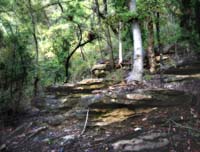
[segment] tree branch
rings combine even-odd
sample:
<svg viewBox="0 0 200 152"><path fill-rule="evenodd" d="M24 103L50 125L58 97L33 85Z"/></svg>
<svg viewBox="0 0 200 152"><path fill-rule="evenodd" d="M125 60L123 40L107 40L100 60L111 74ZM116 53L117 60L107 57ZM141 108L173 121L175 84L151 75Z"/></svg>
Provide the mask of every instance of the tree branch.
<svg viewBox="0 0 200 152"><path fill-rule="evenodd" d="M77 24L79 31L80 35L78 44L76 46L67 57L65 61L65 66L66 74L66 78L65 82L67 82L69 76L68 75L68 71L70 60L73 55L77 50L78 48L82 47L88 43L89 43L96 39L96 37L92 37L92 38L87 40L84 42L82 42L82 32L81 28L79 24Z"/></svg>
<svg viewBox="0 0 200 152"><path fill-rule="evenodd" d="M66 2L62 1L61 2L59 1L55 2L54 2L44 5L46 6L41 7L41 9L43 9L56 5L58 5L63 13L64 10L62 4L62 3L66 3ZM68 0L70 1L67 1L67 3L73 1L72 0Z"/></svg>
<svg viewBox="0 0 200 152"><path fill-rule="evenodd" d="M81 35L80 33L80 38L78 43L74 49L72 51L67 58L66 62L67 61L70 60L73 55L79 47L82 47L88 43L89 43L96 39L96 37L92 38L94 39L89 39L82 43L81 44L82 38L82 32L80 28L80 25L79 27L80 31Z"/></svg>

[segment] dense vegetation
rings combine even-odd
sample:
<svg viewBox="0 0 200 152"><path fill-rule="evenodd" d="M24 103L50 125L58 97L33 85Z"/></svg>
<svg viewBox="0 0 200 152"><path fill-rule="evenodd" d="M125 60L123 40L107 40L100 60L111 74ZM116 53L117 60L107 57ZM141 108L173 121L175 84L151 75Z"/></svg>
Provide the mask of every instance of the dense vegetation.
<svg viewBox="0 0 200 152"><path fill-rule="evenodd" d="M26 103L32 96L36 96L40 93L44 86L57 83L70 82L74 82L91 76L91 69L94 64L102 61L109 60L110 65L114 70L117 63L121 64L123 59L129 60L131 63L133 43L131 28L133 22L137 22L140 27L142 35L143 49L147 55L149 60L149 69L151 73L159 72L155 64L155 54L162 53L162 47L169 44L178 44L184 48L189 52L198 51L199 47L200 31L200 2L197 0L137 0L137 11L129 11L129 1L115 0L1 0L0 3L0 109L12 108L13 110L17 110L21 103ZM123 49L123 58L121 52Z"/></svg>

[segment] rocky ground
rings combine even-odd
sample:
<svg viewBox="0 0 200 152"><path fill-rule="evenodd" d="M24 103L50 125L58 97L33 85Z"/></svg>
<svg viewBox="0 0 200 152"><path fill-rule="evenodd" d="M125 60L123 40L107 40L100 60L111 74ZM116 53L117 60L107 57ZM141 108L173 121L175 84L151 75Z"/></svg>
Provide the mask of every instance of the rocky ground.
<svg viewBox="0 0 200 152"><path fill-rule="evenodd" d="M33 99L32 104L34 108L29 109L26 113L17 116L13 119L9 121L1 121L0 132L0 151L11 152L68 152L122 152L126 151L149 152L200 152L200 96L199 92L200 88L200 62L197 60L188 64L181 63L179 66L169 68L164 71L163 84L161 89L158 76L154 76L151 80L142 84L127 84L123 82L117 82L100 79L87 79L75 84L69 84L47 87L45 96Z"/></svg>

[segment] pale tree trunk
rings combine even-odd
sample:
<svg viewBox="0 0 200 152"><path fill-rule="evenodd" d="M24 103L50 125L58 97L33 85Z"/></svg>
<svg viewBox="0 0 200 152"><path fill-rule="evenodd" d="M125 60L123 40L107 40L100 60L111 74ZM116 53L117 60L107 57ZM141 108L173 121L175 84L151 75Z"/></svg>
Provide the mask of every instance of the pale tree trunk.
<svg viewBox="0 0 200 152"><path fill-rule="evenodd" d="M122 29L122 22L119 22L119 41L118 39L119 43L119 59L118 64L121 65L123 61L123 57L122 48L122 37L121 33Z"/></svg>
<svg viewBox="0 0 200 152"><path fill-rule="evenodd" d="M132 22L133 43L134 47L133 60L133 68L128 77L127 78L127 83L135 81L142 82L143 78L143 55L142 42L141 33L138 21L134 20ZM136 0L130 0L130 11L135 12L136 10Z"/></svg>
<svg viewBox="0 0 200 152"><path fill-rule="evenodd" d="M149 33L148 40L148 47L147 51L149 64L150 66L150 73L153 73L151 74L155 73L156 69L155 54L153 49L154 47L154 37L153 22L151 18L150 21L148 23L148 29Z"/></svg>

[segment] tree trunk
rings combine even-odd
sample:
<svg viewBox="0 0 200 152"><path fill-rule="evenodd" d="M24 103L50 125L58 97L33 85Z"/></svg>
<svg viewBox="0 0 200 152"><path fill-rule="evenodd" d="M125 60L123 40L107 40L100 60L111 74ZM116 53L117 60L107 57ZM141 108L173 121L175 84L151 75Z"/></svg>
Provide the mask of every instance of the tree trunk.
<svg viewBox="0 0 200 152"><path fill-rule="evenodd" d="M148 23L148 29L149 33L148 40L148 47L147 51L149 64L150 66L150 73L153 73L151 74L155 73L156 69L155 56L154 49L153 51L154 45L154 35L153 22L151 18L150 21Z"/></svg>
<svg viewBox="0 0 200 152"><path fill-rule="evenodd" d="M111 36L110 29L108 24L106 24L106 34L107 44L109 49L110 55L110 64L113 70L115 64L114 61L113 49ZM103 0L104 6L103 14L106 16L108 13L107 0Z"/></svg>
<svg viewBox="0 0 200 152"><path fill-rule="evenodd" d="M181 10L182 14L180 18L180 24L181 28L185 31L183 31L183 36L182 34L183 39L188 39L188 38L190 34L191 31L192 33L192 24L191 26L192 15L191 0L181 0Z"/></svg>
<svg viewBox="0 0 200 152"><path fill-rule="evenodd" d="M164 82L163 77L163 65L164 67L163 62L163 51L161 47L160 34L160 14L158 11L156 14L157 19L156 20L156 35L157 39L158 51L160 55L160 71L159 69L160 77L160 87L163 87Z"/></svg>
<svg viewBox="0 0 200 152"><path fill-rule="evenodd" d="M200 37L200 1L198 0L196 0L195 7L195 26L197 33L198 31L199 39Z"/></svg>
<svg viewBox="0 0 200 152"><path fill-rule="evenodd" d="M65 63L65 82L66 84L69 80L70 76L69 70L70 66L70 61L71 57L68 57Z"/></svg>
<svg viewBox="0 0 200 152"><path fill-rule="evenodd" d="M38 69L39 63L38 65L39 55L39 49L37 37L36 32L36 23L35 18L33 14L34 11L33 10L31 0L28 0L29 11L32 25L32 35L34 40L35 46L36 56L35 58L36 72L34 79L34 96L37 96L38 94L38 88L39 86L38 87L39 79Z"/></svg>
<svg viewBox="0 0 200 152"><path fill-rule="evenodd" d="M108 60L110 60L110 64L113 70L115 64L114 61L113 49L111 37L109 26L107 24L106 29L106 34L107 44L109 51L110 55L110 59Z"/></svg>
<svg viewBox="0 0 200 152"><path fill-rule="evenodd" d="M133 68L128 77L127 78L127 82L137 81L142 82L143 78L143 55L142 42L141 33L138 21L137 20L133 20L132 23L132 24L133 42L134 47L133 60ZM136 12L136 0L130 0L130 11L135 12Z"/></svg>
<svg viewBox="0 0 200 152"><path fill-rule="evenodd" d="M123 61L122 47L122 37L121 32L122 28L122 24L123 23L119 22L119 59L118 64L121 65Z"/></svg>
<svg viewBox="0 0 200 152"><path fill-rule="evenodd" d="M66 78L65 79L65 83L67 83L70 77L69 69L70 67L70 61L72 57L77 50L78 48L82 47L88 43L89 43L96 39L98 37L93 37L84 42L82 42L83 37L82 36L82 32L81 28L79 24L76 25L78 25L79 33L80 31L79 41L75 48L69 53L65 60L65 74Z"/></svg>

